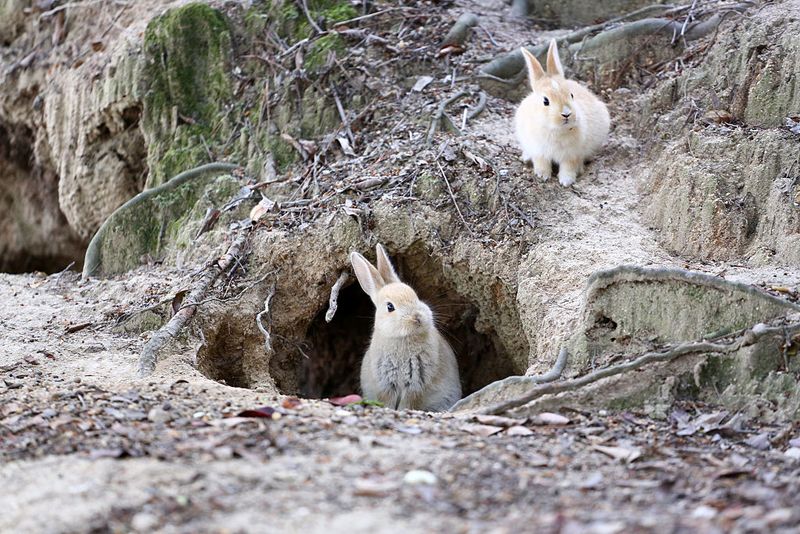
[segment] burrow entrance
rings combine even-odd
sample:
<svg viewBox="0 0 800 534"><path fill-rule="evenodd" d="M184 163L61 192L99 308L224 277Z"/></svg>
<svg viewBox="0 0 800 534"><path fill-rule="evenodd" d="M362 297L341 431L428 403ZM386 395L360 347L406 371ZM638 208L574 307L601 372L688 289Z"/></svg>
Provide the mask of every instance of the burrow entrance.
<svg viewBox="0 0 800 534"><path fill-rule="evenodd" d="M275 354L270 360L268 369L256 362L263 359L263 336L249 337L240 321L227 315L218 326L216 333L205 333L209 345L201 351L198 358L198 369L208 377L238 387L253 388L270 381L284 394L312 398L327 398L360 392L360 366L371 337L374 318L374 306L353 275L339 295L337 312L330 323L326 323L327 301L311 320L303 338L291 340L276 334ZM514 368L513 361L495 332L481 333L474 328L479 312L478 308L455 291L453 285L444 274L441 264L426 254L413 254L391 258L401 278L415 289L421 299L433 309L439 328L453 348L458 360L463 395L467 395L494 381L523 372ZM251 323L258 310L252 310L252 314L246 313Z"/></svg>

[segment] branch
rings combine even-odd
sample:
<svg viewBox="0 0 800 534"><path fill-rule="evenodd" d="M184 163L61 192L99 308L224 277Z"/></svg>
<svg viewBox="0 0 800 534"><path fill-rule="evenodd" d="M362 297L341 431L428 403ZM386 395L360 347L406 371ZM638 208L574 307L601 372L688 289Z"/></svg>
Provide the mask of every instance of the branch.
<svg viewBox="0 0 800 534"><path fill-rule="evenodd" d="M268 330L262 325L262 317L269 313L269 304L275 293L277 285L277 276L264 302L264 309L256 315L256 319L257 325L259 329L265 337L265 345L267 353L272 353L271 340L271 336Z"/></svg>
<svg viewBox="0 0 800 534"><path fill-rule="evenodd" d="M157 331L145 345L140 354L139 361L139 377L146 377L154 371L158 358L158 353L169 340L177 335L192 317L197 309L197 305L201 302L220 274L238 259L240 252L250 234L249 230L240 234L230 246L225 254L217 260L210 262L205 273L186 298L189 304L183 307L163 326Z"/></svg>
<svg viewBox="0 0 800 534"><path fill-rule="evenodd" d="M172 190L190 180L212 173L227 172L240 168L239 165L218 162L204 165L191 169L179 174L160 186L141 192L118 208L104 221L91 241L85 255L82 277L87 278L92 275L101 267L102 261L101 249L106 231L122 214L161 194Z"/></svg>
<svg viewBox="0 0 800 534"><path fill-rule="evenodd" d="M343 271L335 283L332 287L329 302L329 308L324 319L329 323L333 319L338 307L338 296L342 287L349 277L347 272Z"/></svg>
<svg viewBox="0 0 800 534"><path fill-rule="evenodd" d="M436 113L432 119L427 137L427 144L429 147L438 128L438 125L444 114L446 107L451 104L467 95L467 91L463 90L442 102L438 108Z"/></svg>

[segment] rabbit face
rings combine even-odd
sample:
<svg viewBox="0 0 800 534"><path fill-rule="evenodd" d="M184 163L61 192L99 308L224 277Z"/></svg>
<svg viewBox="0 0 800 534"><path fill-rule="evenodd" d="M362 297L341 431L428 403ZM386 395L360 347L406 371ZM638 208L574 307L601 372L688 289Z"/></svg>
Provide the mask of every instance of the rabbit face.
<svg viewBox="0 0 800 534"><path fill-rule="evenodd" d="M419 300L415 292L407 285L400 283L392 283L385 286L378 291L376 306L375 327L375 332L382 337L389 338L409 337L414 338L427 336L433 329L433 315L431 309L424 303Z"/></svg>
<svg viewBox="0 0 800 534"><path fill-rule="evenodd" d="M536 104L541 110L542 115L547 117L546 125L552 129L573 128L577 123L578 107L573 95L565 79L558 76L547 75L536 81L533 92Z"/></svg>

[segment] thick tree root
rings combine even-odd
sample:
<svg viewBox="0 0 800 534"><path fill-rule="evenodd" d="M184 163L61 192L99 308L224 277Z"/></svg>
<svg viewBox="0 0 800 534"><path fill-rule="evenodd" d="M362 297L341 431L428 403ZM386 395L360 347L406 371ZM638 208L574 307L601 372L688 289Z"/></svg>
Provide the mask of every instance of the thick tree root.
<svg viewBox="0 0 800 534"><path fill-rule="evenodd" d="M794 323L788 326L766 327L763 324L746 331L743 336L727 344L707 342L703 340L681 344L662 351L647 353L632 361L601 369L581 377L560 382L553 382L534 386L526 393L518 397L493 404L477 411L478 414L493 415L501 414L515 408L525 405L546 395L551 395L579 389L602 379L639 369L648 364L660 362L670 362L690 354L730 354L765 337L791 338L800 331L800 323ZM457 409L459 404L452 409Z"/></svg>
<svg viewBox="0 0 800 534"><path fill-rule="evenodd" d="M456 45L463 45L466 41L472 28L478 24L478 16L472 13L463 13L457 20L445 37L440 46L440 48Z"/></svg>
<svg viewBox="0 0 800 534"><path fill-rule="evenodd" d="M196 311L199 303L203 300L220 274L224 272L233 264L240 260L241 252L250 234L249 230L239 234L223 256L210 262L202 278L195 285L185 299L185 303L177 313L163 326L157 331L145 345L140 354L139 361L139 377L145 377L151 374L155 368L158 357L158 353L168 341L176 336L192 317Z"/></svg>
<svg viewBox="0 0 800 534"><path fill-rule="evenodd" d="M101 266L102 262L101 250L105 232L122 214L131 209L135 209L141 204L159 195L174 189L190 180L213 173L228 172L238 169L239 165L218 162L202 165L179 174L160 186L143 191L115 210L101 226L91 241L85 255L82 278L87 278L96 273Z"/></svg>

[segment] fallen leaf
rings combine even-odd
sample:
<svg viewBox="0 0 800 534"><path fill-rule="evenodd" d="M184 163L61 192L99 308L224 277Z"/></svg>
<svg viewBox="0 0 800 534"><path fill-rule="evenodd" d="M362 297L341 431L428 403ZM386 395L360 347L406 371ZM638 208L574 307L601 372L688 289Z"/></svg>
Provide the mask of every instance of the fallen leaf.
<svg viewBox="0 0 800 534"><path fill-rule="evenodd" d="M461 427L461 429L472 434L477 435L483 437L487 437L502 431L503 427L492 426L488 425L480 424L466 424Z"/></svg>
<svg viewBox="0 0 800 534"><path fill-rule="evenodd" d="M462 154L479 167L480 171L486 170L489 166L488 162L483 158L473 153L466 148L462 148Z"/></svg>
<svg viewBox="0 0 800 534"><path fill-rule="evenodd" d="M299 398L295 397L288 397L282 402L282 407L286 409L298 410L302 408L302 403Z"/></svg>
<svg viewBox="0 0 800 534"><path fill-rule="evenodd" d="M236 417L226 417L228 418L210 420L207 422L210 426L223 427L227 427L229 428L237 426L244 423L257 423L254 421L254 417L250 416Z"/></svg>
<svg viewBox="0 0 800 534"><path fill-rule="evenodd" d="M758 450L767 450L770 448L769 437L769 433L760 433L749 438L744 442L748 445Z"/></svg>
<svg viewBox="0 0 800 534"><path fill-rule="evenodd" d="M708 110L703 116L702 119L705 123L710 124L718 124L729 123L733 121L733 116L727 110L719 109Z"/></svg>
<svg viewBox="0 0 800 534"><path fill-rule="evenodd" d="M630 462L634 461L641 456L641 452L637 449L631 449L623 447L613 447L598 445L595 444L591 446L596 450L605 454L615 459Z"/></svg>
<svg viewBox="0 0 800 534"><path fill-rule="evenodd" d="M66 329L66 333L73 333L82 330L91 326L92 326L92 322L86 322L88 323L83 323L67 327Z"/></svg>
<svg viewBox="0 0 800 534"><path fill-rule="evenodd" d="M39 365L39 363L37 359L34 356L30 355L26 355L24 358L25 361L33 365Z"/></svg>
<svg viewBox="0 0 800 534"><path fill-rule="evenodd" d="M408 434L415 435L422 433L422 429L417 426L413 426L393 425L394 429L400 432Z"/></svg>
<svg viewBox="0 0 800 534"><path fill-rule="evenodd" d="M532 419L531 423L538 425L566 425L570 423L570 419L558 414L547 412L542 412Z"/></svg>
<svg viewBox="0 0 800 534"><path fill-rule="evenodd" d="M461 54L465 52L465 47L458 45L449 45L443 47L439 50L435 56L436 58L443 57L447 55L456 55Z"/></svg>
<svg viewBox="0 0 800 534"><path fill-rule="evenodd" d="M412 91L416 92L420 92L435 79L430 76L420 76L417 80L415 84L412 88Z"/></svg>
<svg viewBox="0 0 800 534"><path fill-rule="evenodd" d="M184 298L188 291L189 290L179 290L175 295L171 303L171 316L177 314L181 307Z"/></svg>
<svg viewBox="0 0 800 534"><path fill-rule="evenodd" d="M528 428L523 426L513 426L506 429L506 434L510 436L529 436L535 433Z"/></svg>
<svg viewBox="0 0 800 534"><path fill-rule="evenodd" d="M266 406L260 408L245 410L236 415L239 417L270 418L275 419L279 419L284 413L278 410L271 407ZM225 419L230 420L231 418Z"/></svg>
<svg viewBox="0 0 800 534"><path fill-rule="evenodd" d="M476 415L473 419L482 424L503 427L510 427L524 424L528 419L518 419L493 415Z"/></svg>
<svg viewBox="0 0 800 534"><path fill-rule="evenodd" d="M383 479L360 478L354 481L354 495L373 497L383 497L397 489L399 485L395 482Z"/></svg>
<svg viewBox="0 0 800 534"><path fill-rule="evenodd" d="M0 413L3 417L7 417L9 415L21 412L22 410L19 404L14 402L10 402L10 403L3 405L1 410L0 408Z"/></svg>
<svg viewBox="0 0 800 534"><path fill-rule="evenodd" d="M352 394L342 397L337 397L328 399L327 402L335 406L346 406L352 403L359 402L362 400L362 397L356 394Z"/></svg>

